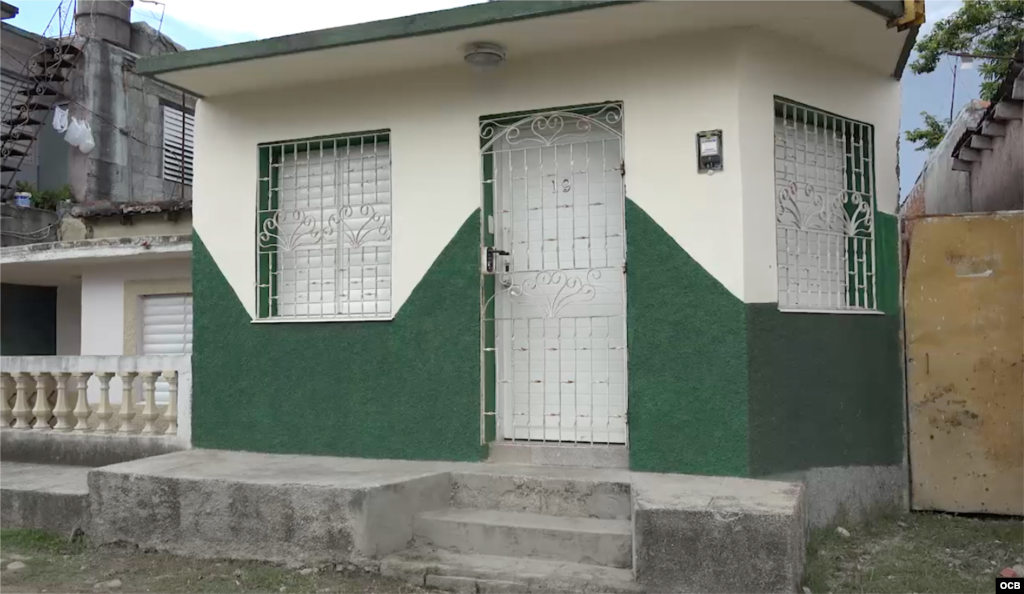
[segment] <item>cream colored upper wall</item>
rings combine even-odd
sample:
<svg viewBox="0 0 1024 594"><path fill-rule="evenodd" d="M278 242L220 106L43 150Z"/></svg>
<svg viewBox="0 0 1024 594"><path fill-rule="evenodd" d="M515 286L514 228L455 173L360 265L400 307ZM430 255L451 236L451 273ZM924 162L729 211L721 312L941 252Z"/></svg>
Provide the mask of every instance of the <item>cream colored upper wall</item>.
<svg viewBox="0 0 1024 594"><path fill-rule="evenodd" d="M873 125L877 208L883 213L895 213L899 197L897 141L899 128L901 90L899 81L866 69L849 61L833 57L797 41L752 28L743 38L739 61L741 87L739 95L740 149L743 162L742 180L743 194L742 222L744 239L744 301L749 302L777 302L776 229L774 183L774 121L773 100L776 95L845 117Z"/></svg>
<svg viewBox="0 0 1024 594"><path fill-rule="evenodd" d="M397 312L429 267L481 200L478 124L480 116L611 100L623 100L627 196L647 211L698 261L739 298L744 295L741 167L738 137L738 43L743 31L723 30L605 47L598 50L514 60L493 72L476 73L463 65L270 93L253 93L201 101L197 107L196 158L193 212L196 230L251 316L255 311L255 244L258 143L387 128L391 130L394 217L393 226L394 273L393 310ZM725 171L711 177L696 174L695 132L721 128L725 135Z"/></svg>

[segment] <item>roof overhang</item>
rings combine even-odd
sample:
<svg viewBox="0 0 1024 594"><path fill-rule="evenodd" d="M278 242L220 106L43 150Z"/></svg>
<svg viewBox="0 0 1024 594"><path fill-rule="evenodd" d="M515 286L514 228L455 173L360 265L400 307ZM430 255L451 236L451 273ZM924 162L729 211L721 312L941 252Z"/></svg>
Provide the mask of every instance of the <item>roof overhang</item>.
<svg viewBox="0 0 1024 594"><path fill-rule="evenodd" d="M224 95L461 63L463 46L474 41L494 41L508 48L510 60L532 55L577 49L704 29L758 26L791 37L841 58L846 58L874 70L900 77L919 24L894 26L904 16L907 5L903 0L835 2L771 2L749 1L725 2L635 2L592 0L490 1L452 9L256 41L139 59L136 71L201 97Z"/></svg>
<svg viewBox="0 0 1024 594"><path fill-rule="evenodd" d="M5 283L51 286L74 282L85 270L99 266L112 266L135 262L153 262L190 259L191 253L191 234L163 236L149 236L55 242L6 247L0 249L0 279Z"/></svg>

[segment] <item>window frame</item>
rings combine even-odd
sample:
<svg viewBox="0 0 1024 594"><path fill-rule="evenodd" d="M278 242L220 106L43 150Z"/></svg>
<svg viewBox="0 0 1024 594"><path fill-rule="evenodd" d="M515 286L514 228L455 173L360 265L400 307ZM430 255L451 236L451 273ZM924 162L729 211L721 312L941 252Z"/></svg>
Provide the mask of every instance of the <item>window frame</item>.
<svg viewBox="0 0 1024 594"><path fill-rule="evenodd" d="M775 225L776 304L779 312L786 313L861 315L884 315L880 303L878 237L877 230L878 218L875 125L854 119L775 94L773 102L773 201L776 214ZM851 124L851 133L847 134L844 127L844 159L847 164L843 169L846 179L843 192L867 197L870 201L870 213L867 236L845 234L844 256L848 257L851 242L861 238L870 242L861 244L864 250L870 250L870 261L865 257L865 264L870 263L870 284L866 281L862 288L856 284L858 274L863 274L866 280L868 269L858 273L851 260L847 262L847 282L845 290L844 306L824 306L819 303L815 306L783 305L780 298L785 291L779 255L783 248L778 232L783 229L800 231L797 227L785 226L780 219L780 208L776 127L774 122L781 118L784 123L789 121L785 113L790 109L821 116L825 125L822 130L829 130L828 122L840 121ZM860 148L859 159L869 165L858 173L850 164L857 156L856 147ZM863 291L864 305L850 305L850 295ZM859 126L861 138L858 145L853 143L853 126ZM871 151L865 156L865 141L865 137ZM845 202L843 207L847 214L852 216ZM851 287L849 281L852 274L855 284ZM798 117L794 116L793 122L798 122ZM807 125L806 115L803 124ZM869 190L862 189L867 185Z"/></svg>
<svg viewBox="0 0 1024 594"><path fill-rule="evenodd" d="M345 322L353 323L393 321L396 314L394 303L395 255L393 236L395 204L392 145L393 133L390 127L372 130L349 132L311 137L264 142L257 144L257 159L258 167L255 209L256 213L254 245L255 263L255 310L251 322L257 324ZM388 311L386 315L343 314L294 316L283 316L277 313L279 304L276 299L279 292L277 287L281 282L275 270L279 252L261 252L260 235L269 213L280 208L281 188L275 180L280 170L274 163L273 147L307 144L307 152L310 144L345 140L348 147L352 146L351 141L359 138L361 144L367 138L373 139L375 145L382 142L387 144L387 160L390 212L385 218L389 227L388 244L390 263L389 281ZM335 302L340 304L340 287L335 287Z"/></svg>

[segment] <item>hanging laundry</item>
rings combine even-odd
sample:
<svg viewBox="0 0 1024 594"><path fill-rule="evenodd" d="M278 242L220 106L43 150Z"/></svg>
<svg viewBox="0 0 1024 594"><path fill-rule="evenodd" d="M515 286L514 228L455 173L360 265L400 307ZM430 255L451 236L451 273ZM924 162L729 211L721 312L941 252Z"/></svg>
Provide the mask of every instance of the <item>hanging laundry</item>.
<svg viewBox="0 0 1024 594"><path fill-rule="evenodd" d="M57 132L64 133L68 127L68 110L61 106L56 106L54 109L53 119L52 123L53 127Z"/></svg>

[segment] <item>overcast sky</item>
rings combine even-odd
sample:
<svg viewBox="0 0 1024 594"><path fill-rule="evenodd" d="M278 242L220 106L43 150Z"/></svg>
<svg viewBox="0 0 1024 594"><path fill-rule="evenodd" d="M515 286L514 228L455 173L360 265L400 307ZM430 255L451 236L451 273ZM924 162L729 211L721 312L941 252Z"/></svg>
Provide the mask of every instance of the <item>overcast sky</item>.
<svg viewBox="0 0 1024 594"><path fill-rule="evenodd" d="M132 20L145 20L189 49L194 49L271 37L456 7L473 3L467 0L290 0L283 2L244 0L165 0L158 2L135 0ZM945 59L936 72L926 75L914 75L908 69L903 78L902 113L902 130L914 129L922 124L921 110L946 118L949 114L952 85L953 60ZM8 0L22 10L12 24L41 34L58 6L59 0ZM925 160L926 154L916 150L904 140L901 144L901 196L907 196ZM954 105L955 112L978 94L980 79L976 70L959 70ZM961 0L927 0L927 21L922 34L935 22L957 10L962 4Z"/></svg>

